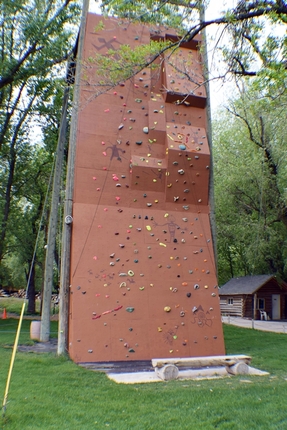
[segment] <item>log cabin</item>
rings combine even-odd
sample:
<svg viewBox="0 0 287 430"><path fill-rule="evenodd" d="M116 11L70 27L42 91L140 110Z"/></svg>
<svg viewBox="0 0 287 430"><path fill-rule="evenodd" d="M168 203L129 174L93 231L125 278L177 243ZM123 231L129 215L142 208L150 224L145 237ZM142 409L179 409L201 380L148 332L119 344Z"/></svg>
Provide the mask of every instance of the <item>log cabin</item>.
<svg viewBox="0 0 287 430"><path fill-rule="evenodd" d="M265 320L279 320L287 318L287 283L281 282L273 275L256 275L252 276L248 276L233 278L219 289L221 315L223 315Z"/></svg>

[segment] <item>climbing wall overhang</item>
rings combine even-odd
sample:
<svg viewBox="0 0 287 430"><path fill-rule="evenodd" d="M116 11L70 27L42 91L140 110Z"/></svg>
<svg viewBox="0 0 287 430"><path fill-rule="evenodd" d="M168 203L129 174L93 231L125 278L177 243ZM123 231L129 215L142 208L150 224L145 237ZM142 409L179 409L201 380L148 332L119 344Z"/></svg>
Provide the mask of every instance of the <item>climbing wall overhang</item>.
<svg viewBox="0 0 287 430"><path fill-rule="evenodd" d="M181 46L157 60L157 67L143 69L130 79L100 95L96 86L96 68L91 61L88 67L83 67L78 115L73 216L69 328L69 355L76 362L98 362L148 360L154 358L221 355L225 354L212 241L210 228L208 197L210 156L206 132L206 94L203 86L202 65L197 40ZM176 40L175 32L134 24L89 14L85 34L84 59L116 49L123 44L134 47L161 39Z"/></svg>

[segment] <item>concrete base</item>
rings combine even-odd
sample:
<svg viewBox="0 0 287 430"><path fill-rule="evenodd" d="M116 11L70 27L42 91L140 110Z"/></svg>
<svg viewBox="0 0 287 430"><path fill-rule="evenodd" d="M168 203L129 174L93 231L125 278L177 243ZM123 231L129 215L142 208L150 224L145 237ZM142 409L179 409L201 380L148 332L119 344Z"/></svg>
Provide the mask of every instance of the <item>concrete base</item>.
<svg viewBox="0 0 287 430"><path fill-rule="evenodd" d="M196 369L179 370L177 380L194 380L211 379L227 377L231 377L224 366L215 367ZM134 373L108 373L107 376L112 380L117 383L132 384L142 383L159 382L164 382L155 372L136 372ZM253 376L262 376L269 375L269 373L254 368L248 365L248 375Z"/></svg>

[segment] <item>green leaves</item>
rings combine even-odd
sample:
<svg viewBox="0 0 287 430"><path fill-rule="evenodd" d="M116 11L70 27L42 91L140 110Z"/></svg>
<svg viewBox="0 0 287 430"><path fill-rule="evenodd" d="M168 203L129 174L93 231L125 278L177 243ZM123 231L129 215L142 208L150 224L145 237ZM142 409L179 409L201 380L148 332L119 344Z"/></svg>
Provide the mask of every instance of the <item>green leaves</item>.
<svg viewBox="0 0 287 430"><path fill-rule="evenodd" d="M275 99L271 98L263 85L260 90L257 83L245 87L238 99L229 105L229 113L223 114L220 120L215 123L214 146L216 205L216 213L218 240L219 270L220 283L227 281L230 277L250 274L274 273L286 280L287 274L286 260L287 246L287 228L286 215L287 201L286 197L287 169L287 145L284 121L287 98L287 93L282 93Z"/></svg>
<svg viewBox="0 0 287 430"><path fill-rule="evenodd" d="M74 25L78 23L80 9L76 1L42 0L2 0L0 6L0 212L0 266L0 283L9 282L10 262L21 261L22 280L25 280L25 273L32 258L39 220L42 211L53 154L57 138L59 117L61 109L61 96L64 86L65 67L60 66L67 58L72 49L78 30ZM39 252L38 267L42 265L43 253ZM63 79L58 78L62 73Z"/></svg>
<svg viewBox="0 0 287 430"><path fill-rule="evenodd" d="M83 74L82 79L90 85L93 85L96 94L97 86L99 91L110 88L132 77L141 70L149 65L152 69L159 66L152 62L160 55L158 54L169 46L170 42L158 41L150 41L150 43L132 48L128 45L122 45L116 50L110 49L104 54L95 54L94 56L90 56L87 61L83 63ZM96 65L96 74L91 76L89 72L90 65Z"/></svg>

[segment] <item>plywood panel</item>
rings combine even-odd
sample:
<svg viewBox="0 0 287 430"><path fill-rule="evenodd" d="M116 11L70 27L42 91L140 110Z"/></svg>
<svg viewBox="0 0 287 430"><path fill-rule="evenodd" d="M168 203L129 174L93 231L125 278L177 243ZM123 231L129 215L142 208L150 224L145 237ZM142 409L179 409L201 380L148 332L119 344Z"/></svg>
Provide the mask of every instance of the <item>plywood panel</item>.
<svg viewBox="0 0 287 430"><path fill-rule="evenodd" d="M86 76L83 80L81 105L79 109L74 191L69 336L69 354L75 362L128 361L173 356L223 355L224 350L215 267L209 220L208 192L209 174L209 149L205 134L206 116L204 108L187 105L175 105L165 101L164 93L163 70L158 73L156 83L154 71L144 70L101 96L94 97L91 87L86 91ZM116 47L126 43L136 46L150 40L150 29L140 25L129 25L89 14L84 51L86 56L105 52L108 46ZM102 18L106 24L101 32L97 25ZM95 71L91 67L88 78L93 80ZM181 169L185 170L183 176L177 171Z"/></svg>

